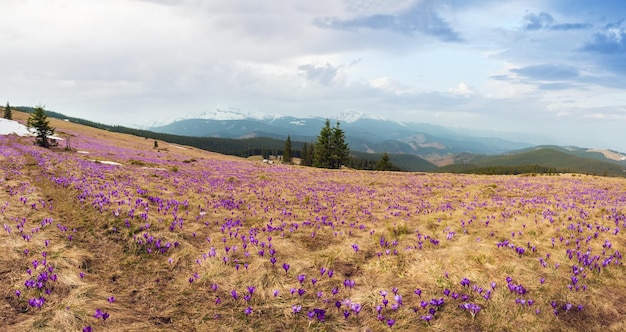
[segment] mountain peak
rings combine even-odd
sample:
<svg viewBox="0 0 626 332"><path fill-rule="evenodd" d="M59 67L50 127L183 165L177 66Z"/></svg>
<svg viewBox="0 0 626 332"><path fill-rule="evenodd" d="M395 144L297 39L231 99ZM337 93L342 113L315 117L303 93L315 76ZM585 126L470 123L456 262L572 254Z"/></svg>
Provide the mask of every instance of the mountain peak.
<svg viewBox="0 0 626 332"><path fill-rule="evenodd" d="M339 113L336 117L337 120L343 121L347 123L352 123L357 121L361 119L370 119L377 120L388 121L388 119L382 116L379 116L374 114L355 111L349 110L351 111L346 111Z"/></svg>
<svg viewBox="0 0 626 332"><path fill-rule="evenodd" d="M258 112L249 112L240 110L240 109L229 107L224 109L220 108L217 108L214 110L205 111L199 114L187 116L188 119L195 118L215 120L242 120L246 119L265 120L271 119L281 116L277 114L273 114Z"/></svg>

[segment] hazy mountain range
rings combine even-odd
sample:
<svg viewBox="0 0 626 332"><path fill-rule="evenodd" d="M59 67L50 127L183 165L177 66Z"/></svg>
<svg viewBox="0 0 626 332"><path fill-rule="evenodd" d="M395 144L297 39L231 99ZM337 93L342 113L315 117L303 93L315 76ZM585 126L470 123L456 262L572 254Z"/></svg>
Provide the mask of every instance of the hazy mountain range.
<svg viewBox="0 0 626 332"><path fill-rule="evenodd" d="M494 137L481 137L446 127L420 123L405 123L367 114L355 112L347 112L330 119L333 126L339 121L341 127L344 131L351 150L375 153L379 152L413 154L431 160L436 160L460 153L485 154L490 155L499 154L534 146L529 143ZM205 137L238 138L268 137L285 140L289 134L292 140L308 142L315 140L326 119L321 117L300 118L266 114L251 114L232 109L224 110L211 111L194 116L174 120L167 124L148 126L148 130L170 134Z"/></svg>
<svg viewBox="0 0 626 332"><path fill-rule="evenodd" d="M405 123L359 113L344 113L336 117L345 132L356 168L369 169L366 163L378 161L383 152L388 152L392 162L399 170L421 172L444 172L490 174L567 173L577 173L626 177L626 154L614 150L585 148L572 146L538 145L494 137L473 135L471 130L460 130L425 124ZM168 124L142 129L102 124L83 119L70 117L54 112L48 112L49 116L106 130L124 133L191 146L206 150L245 157L263 150L281 154L286 137L290 135L297 155L304 142L313 142L327 119L318 117L304 118L262 114L248 114L234 110L218 111L173 120ZM32 112L32 107L16 107L21 111Z"/></svg>

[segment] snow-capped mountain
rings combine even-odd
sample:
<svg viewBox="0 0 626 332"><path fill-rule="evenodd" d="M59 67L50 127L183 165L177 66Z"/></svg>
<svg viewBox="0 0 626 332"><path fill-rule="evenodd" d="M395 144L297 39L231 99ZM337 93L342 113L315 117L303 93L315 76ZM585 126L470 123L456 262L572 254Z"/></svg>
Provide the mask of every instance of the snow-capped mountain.
<svg viewBox="0 0 626 332"><path fill-rule="evenodd" d="M181 121L194 119L217 120L223 121L242 120L248 120L246 119L266 121L281 117L282 115L259 112L253 112L243 111L236 108L229 107L227 108L217 108L213 110L204 111L200 113L190 114L174 117L176 118L164 119L159 121L143 124L138 124L131 126L137 128L146 129L162 127Z"/></svg>
<svg viewBox="0 0 626 332"><path fill-rule="evenodd" d="M334 119L347 123L353 123L361 119L365 119L385 121L390 121L385 117L369 113L360 112L356 111L345 111L338 114Z"/></svg>
<svg viewBox="0 0 626 332"><path fill-rule="evenodd" d="M277 114L272 114L260 112L253 112L243 111L239 109L233 108L218 108L216 109L202 112L198 114L187 116L186 119L198 119L221 120L243 120L247 119L262 120L269 120L282 116Z"/></svg>

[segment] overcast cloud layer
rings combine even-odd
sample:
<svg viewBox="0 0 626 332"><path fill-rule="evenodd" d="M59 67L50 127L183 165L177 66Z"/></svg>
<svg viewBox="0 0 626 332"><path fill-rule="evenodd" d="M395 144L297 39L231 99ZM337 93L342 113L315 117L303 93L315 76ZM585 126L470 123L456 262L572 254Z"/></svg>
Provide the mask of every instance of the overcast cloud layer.
<svg viewBox="0 0 626 332"><path fill-rule="evenodd" d="M194 0L0 0L0 103L34 106L42 103L47 109L104 123L129 125L162 121L219 108L299 116L332 117L344 111L371 113L406 122L420 122L509 133L531 133L523 140L534 143L556 143L626 150L626 4L623 0L585 1L526 0L522 1L469 0L275 0L271 1L251 0L208 1Z"/></svg>

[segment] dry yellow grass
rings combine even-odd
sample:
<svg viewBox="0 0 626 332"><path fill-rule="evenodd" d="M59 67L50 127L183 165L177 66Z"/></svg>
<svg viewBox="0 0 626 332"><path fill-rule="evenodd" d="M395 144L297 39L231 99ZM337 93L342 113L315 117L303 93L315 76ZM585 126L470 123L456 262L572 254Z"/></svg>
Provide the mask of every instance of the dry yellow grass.
<svg viewBox="0 0 626 332"><path fill-rule="evenodd" d="M348 170L329 171L295 166L271 165L159 142L156 150L152 140L107 132L50 119L60 136L71 137L72 151L63 150L64 143L50 151L34 147L28 138L0 137L0 225L0 292L3 296L0 325L11 331L76 331L88 326L95 331L380 331L391 330L521 331L619 331L624 329L626 287L621 257L626 241L621 230L625 226L626 180L576 175L532 177L359 172ZM24 285L51 267L56 281L46 280L41 289ZM482 308L474 317L459 305L472 302ZM599 257L586 267L578 258L586 253ZM28 299L45 297L42 307L29 305ZM507 276L511 287L524 286L525 295L508 290ZM97 308L111 315L108 319L94 317ZM496 285L488 300L483 297L493 281ZM431 308L436 311L429 323L423 319ZM15 111L15 117L22 122L27 116ZM444 305L428 304L443 297ZM121 166L105 165L106 161L119 162ZM396 288L402 304L393 296ZM466 277L471 285L460 285ZM319 309L326 310L322 322Z"/></svg>

